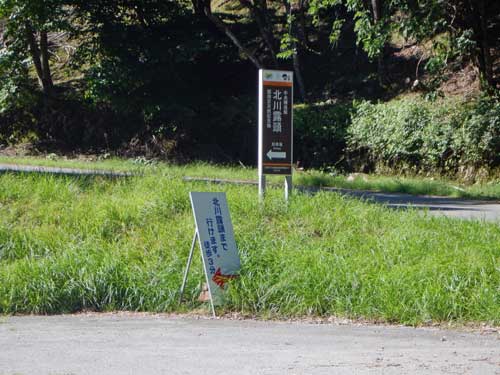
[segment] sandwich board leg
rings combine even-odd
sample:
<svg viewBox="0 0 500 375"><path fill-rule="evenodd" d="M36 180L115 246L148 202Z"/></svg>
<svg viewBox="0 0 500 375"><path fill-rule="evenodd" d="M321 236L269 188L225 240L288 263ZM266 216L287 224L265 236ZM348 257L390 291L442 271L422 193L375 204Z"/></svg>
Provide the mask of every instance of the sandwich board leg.
<svg viewBox="0 0 500 375"><path fill-rule="evenodd" d="M183 281L181 286L179 299L179 303L182 302L182 299L186 284L189 271L191 265L194 252L194 250L198 236L197 230L196 229L194 233L190 251L187 262L185 272L184 271ZM209 291L211 307L213 317L216 318L215 308L214 305L210 288L209 280L208 279L208 275L206 275L206 280ZM204 260L203 258L202 256L202 260Z"/></svg>
<svg viewBox="0 0 500 375"><path fill-rule="evenodd" d="M194 249L198 235L196 229L195 231L192 242L190 252L188 258L186 267L180 292L179 302L183 301L182 300L182 297L184 292L187 280L189 269L191 264L194 251Z"/></svg>
<svg viewBox="0 0 500 375"><path fill-rule="evenodd" d="M205 271L206 277L206 281L209 292L210 300L211 305L212 315L214 319L216 318L216 314L214 305L212 293L210 285L209 278L208 274Z"/></svg>

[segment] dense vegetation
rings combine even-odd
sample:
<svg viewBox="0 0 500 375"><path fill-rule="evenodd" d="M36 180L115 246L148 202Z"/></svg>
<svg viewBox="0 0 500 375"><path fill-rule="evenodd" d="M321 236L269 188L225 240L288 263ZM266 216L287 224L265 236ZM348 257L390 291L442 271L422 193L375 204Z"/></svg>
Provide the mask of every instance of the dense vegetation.
<svg viewBox="0 0 500 375"><path fill-rule="evenodd" d="M203 172L200 166L170 167L143 168L144 177L117 180L31 175L0 174L0 313L54 313L96 310L183 311L200 305L196 300L203 279L200 257L196 255L187 290L187 303L179 304L178 293L194 227L188 196L189 191L223 189L227 194L242 262L241 277L233 282L224 311L235 311L265 317L326 316L330 315L413 324L435 322L483 322L498 324L500 315L498 260L500 256L500 227L495 223L436 218L424 212L398 211L328 193L313 195L294 194L289 204L284 206L281 190L270 189L264 206L259 206L255 188L182 182L182 175ZM219 169L204 171L211 175L224 174L233 178L238 171Z"/></svg>
<svg viewBox="0 0 500 375"><path fill-rule="evenodd" d="M222 3L205 0L186 2L150 0L107 1L51 0L0 0L0 145L32 140L40 149L99 151L104 149L167 158L196 158L255 163L256 122L256 69L261 67L292 69L295 73L296 102L306 103L297 113L298 149L298 159L312 166L334 165L349 168L365 161L356 159L351 147L345 148L348 138L364 149L370 162L377 162L370 153L381 154L361 135L374 131L367 120L377 108L384 113L379 118L390 123L391 129L404 123L404 116L417 116L415 124L436 137L422 143L425 147L410 153L425 154L430 142L434 143L428 160L412 156L407 158L408 149L387 157L386 163L404 162L441 168L461 162L494 166L499 162L490 156L499 154L496 123L490 121L497 110L498 69L497 46L499 3L493 0L447 0L403 1L319 0L291 2L287 0L236 0ZM417 111L400 113L376 106L351 104L352 99L385 100L412 88L430 100L440 97L442 82L469 65L478 70L482 93L491 97L480 101L490 117L481 119L482 110L471 108L463 118L441 130L436 116ZM466 148L479 137L494 137L480 150ZM470 140L459 140L450 132L471 127ZM317 102L338 103L333 112L312 104ZM396 140L372 140L384 146ZM320 117L324 125L314 123ZM418 52L404 55L410 49Z"/></svg>
<svg viewBox="0 0 500 375"><path fill-rule="evenodd" d="M301 105L295 108L296 145L295 150L296 156L302 166L328 169L331 165L337 170L359 170L363 171L384 170L396 170L400 172L421 173L438 173L446 175L459 175L463 177L473 177L482 169L483 176L500 165L500 102L489 97L483 97L465 102L463 99L441 100L430 102L417 96L413 96L384 103L373 103L366 101L356 101L350 104Z"/></svg>

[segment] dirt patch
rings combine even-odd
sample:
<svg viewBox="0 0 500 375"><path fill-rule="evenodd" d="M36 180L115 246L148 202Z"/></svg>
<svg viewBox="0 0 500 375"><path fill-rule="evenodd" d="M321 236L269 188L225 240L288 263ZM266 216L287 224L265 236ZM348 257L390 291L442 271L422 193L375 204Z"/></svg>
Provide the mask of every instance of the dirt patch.
<svg viewBox="0 0 500 375"><path fill-rule="evenodd" d="M476 67L472 66L474 65L470 63L466 65L466 66L450 75L450 78L441 85L440 89L445 95L450 96L462 96L465 98L470 98L476 96L480 91L480 86L479 73Z"/></svg>

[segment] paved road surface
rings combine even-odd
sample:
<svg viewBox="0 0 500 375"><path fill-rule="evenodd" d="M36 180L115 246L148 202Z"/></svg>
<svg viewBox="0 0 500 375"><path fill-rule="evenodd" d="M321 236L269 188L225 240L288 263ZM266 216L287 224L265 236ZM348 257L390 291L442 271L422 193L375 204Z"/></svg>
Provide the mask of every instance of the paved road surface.
<svg viewBox="0 0 500 375"><path fill-rule="evenodd" d="M6 164L0 163L0 173L12 172L19 173L33 173L56 174L64 175L85 176L93 176L116 177L128 177L138 175L131 172L121 172L109 170L93 170L73 168L57 167L34 166L24 165L10 164Z"/></svg>
<svg viewBox="0 0 500 375"><path fill-rule="evenodd" d="M159 374L233 375L246 374L350 374L500 374L500 341L498 332L474 333L423 328L320 324L199 319L130 314L87 315L36 317L0 317L0 375L49 375L90 374L94 375Z"/></svg>

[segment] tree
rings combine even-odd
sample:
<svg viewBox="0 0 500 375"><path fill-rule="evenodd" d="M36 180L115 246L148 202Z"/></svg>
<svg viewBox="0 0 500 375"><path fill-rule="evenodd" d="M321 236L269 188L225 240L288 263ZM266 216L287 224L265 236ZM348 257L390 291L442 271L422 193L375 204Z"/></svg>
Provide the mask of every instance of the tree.
<svg viewBox="0 0 500 375"><path fill-rule="evenodd" d="M269 0L239 0L229 3L234 7L239 7L247 11L246 15L232 17L233 24L243 24L245 20L250 20L256 25L261 43L266 48L250 48L247 41L233 31L230 24L224 20L220 13L214 13L211 0L191 0L195 14L200 15L200 9L205 15L216 27L220 31L228 37L244 57L249 59L257 69L267 66L278 68L282 65L279 60L291 58L299 91L299 96L304 100L306 96L301 64L300 59L300 52L306 43L306 22L307 0L299 0L297 4L292 4L291 0L279 0L273 2ZM298 25L294 20L299 19Z"/></svg>
<svg viewBox="0 0 500 375"><path fill-rule="evenodd" d="M441 60L441 65L445 66L451 57L470 57L478 69L482 78L482 87L486 90L498 86L498 79L494 77L491 49L500 26L498 18L500 11L500 2L493 0L421 0L417 1L397 0L386 1L378 0L313 0L310 12L318 18L321 9L343 6L353 14L358 42L372 59L377 58L379 63L379 75L383 74L381 58L384 46L389 39L392 33L396 32L405 37L421 43L429 41L443 45L436 37L443 36L448 40L444 48L437 48L436 51L444 52L442 56L436 56L432 62L435 67L436 60ZM340 36L340 29L344 19L339 19L334 22L332 29L332 41L336 42Z"/></svg>
<svg viewBox="0 0 500 375"><path fill-rule="evenodd" d="M60 0L0 0L0 18L4 19L4 30L1 43L2 50L4 51L3 56L9 55L10 59L14 59L18 63L25 61L30 61L35 71L41 88L46 97L52 97L54 88L50 62L53 52L50 47L50 33L58 31L71 29L70 16L70 7Z"/></svg>
<svg viewBox="0 0 500 375"><path fill-rule="evenodd" d="M197 6L201 5L203 10L207 18L223 33L230 39L243 55L251 61L255 66L258 69L262 68L262 63L255 53L245 46L243 42L233 33L231 29L220 17L213 13L212 8L212 0L201 0L197 2Z"/></svg>

